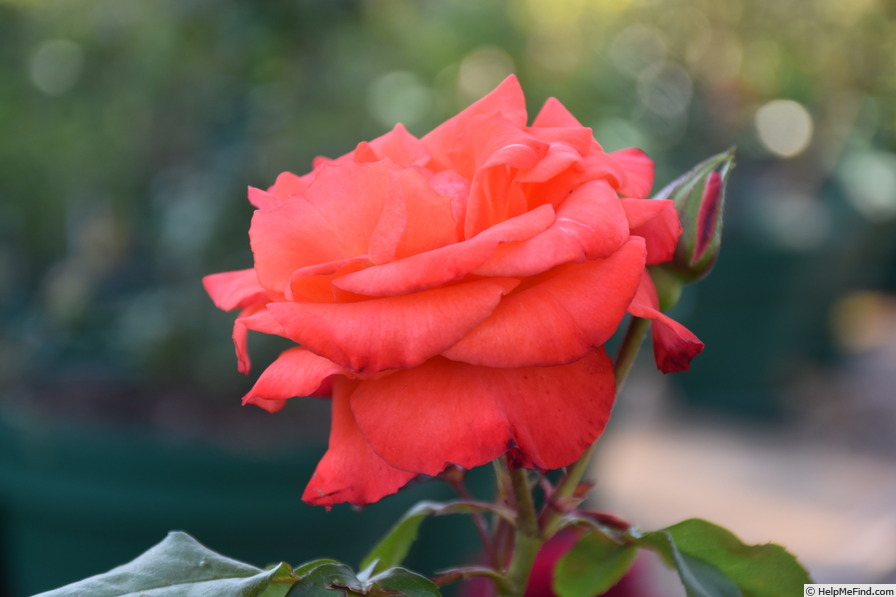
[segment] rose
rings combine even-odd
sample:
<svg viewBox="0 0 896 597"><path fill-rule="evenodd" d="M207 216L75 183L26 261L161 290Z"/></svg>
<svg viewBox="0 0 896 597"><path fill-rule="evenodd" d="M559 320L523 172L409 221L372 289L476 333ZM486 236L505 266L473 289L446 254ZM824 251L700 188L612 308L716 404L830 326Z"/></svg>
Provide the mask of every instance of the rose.
<svg viewBox="0 0 896 597"><path fill-rule="evenodd" d="M246 344L248 330L283 336L297 342L263 372L243 401L276 412L292 396L322 395L333 398L330 443L302 498L312 504L370 503L398 490L417 474L437 475L451 463L468 469L507 454L513 465L539 469L560 468L574 462L603 431L616 393L613 366L603 347L627 313L653 320L658 365L665 370L682 370L703 345L682 326L661 313L646 266L670 260L682 227L671 200L647 200L653 177L652 162L639 149L605 153L593 137L556 99L548 100L530 127L517 78L511 76L491 93L418 140L401 126L335 160L319 159L304 177L283 172L269 190L250 189L249 200L256 208L249 232L255 268L207 276L203 284L220 309L241 309L232 332L241 371L250 370Z"/></svg>

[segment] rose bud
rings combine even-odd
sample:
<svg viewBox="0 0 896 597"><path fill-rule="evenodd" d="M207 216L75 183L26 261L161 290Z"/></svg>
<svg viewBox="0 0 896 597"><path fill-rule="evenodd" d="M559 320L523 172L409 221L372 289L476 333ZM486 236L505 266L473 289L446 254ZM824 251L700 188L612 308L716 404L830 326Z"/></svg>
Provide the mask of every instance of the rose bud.
<svg viewBox="0 0 896 597"><path fill-rule="evenodd" d="M714 265L718 257L721 241L725 186L728 175L734 164L734 148L703 161L690 171L668 185L657 194L656 199L673 199L679 215L683 231L678 241L673 259L662 266L683 282L687 283L694 282L706 276Z"/></svg>

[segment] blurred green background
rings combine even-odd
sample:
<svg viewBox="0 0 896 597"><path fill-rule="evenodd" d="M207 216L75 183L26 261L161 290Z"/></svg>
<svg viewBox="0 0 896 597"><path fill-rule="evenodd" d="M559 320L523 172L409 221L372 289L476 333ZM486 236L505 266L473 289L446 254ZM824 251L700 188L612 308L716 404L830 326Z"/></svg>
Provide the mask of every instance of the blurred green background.
<svg viewBox="0 0 896 597"><path fill-rule="evenodd" d="M252 379L237 374L229 335L232 315L216 311L199 285L204 274L249 266L247 185L267 187L282 170L304 173L315 155L337 156L401 122L419 136L515 72L522 81L533 115L548 96L558 96L608 150L640 145L657 161L659 186L700 160L736 144L739 162L730 182L722 258L711 278L688 291L677 313L709 346L690 372L672 379L682 406L784 425L812 410L800 391L859 355L880 349L896 306L896 4L887 0L731 0L537 0L487 1L327 0L248 2L202 0L0 0L0 415L4 434L0 485L3 574L10 595L46 589L126 561L178 524L215 548L252 561L327 555L354 558L371 542L355 540L388 526L389 517L341 510L347 533L327 543L336 553L314 551L328 531L309 537L295 519L318 512L296 502L315 459L325 447L325 406L306 400L276 417L237 406ZM248 509L290 521L276 538L250 528L237 538L227 532ZM892 421L873 411L862 433L846 438L874 450L892 434ZM171 495L164 481L198 486L186 514L159 514ZM195 521L203 499L231 500L233 490L246 500L216 509L205 526ZM256 364L265 364L283 345L253 336ZM111 539L111 555L91 543L95 534ZM121 488L133 477L136 499ZM165 457L187 467L178 474ZM239 461L218 468L217 457ZM77 539L59 538L69 526Z"/></svg>

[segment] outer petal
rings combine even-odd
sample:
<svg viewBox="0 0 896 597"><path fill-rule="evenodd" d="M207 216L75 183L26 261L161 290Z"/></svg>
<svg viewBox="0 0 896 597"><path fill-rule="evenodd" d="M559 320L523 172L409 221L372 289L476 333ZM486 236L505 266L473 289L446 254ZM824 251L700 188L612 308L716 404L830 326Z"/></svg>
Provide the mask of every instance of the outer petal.
<svg viewBox="0 0 896 597"><path fill-rule="evenodd" d="M626 175L624 184L620 189L620 194L632 197L647 197L654 183L654 164L644 151L636 148L629 148L613 152L609 154L623 169Z"/></svg>
<svg viewBox="0 0 896 597"><path fill-rule="evenodd" d="M313 351L349 369L367 374L388 369L414 367L445 350L491 314L503 296L518 284L517 280L504 278L480 280L403 296L381 298L351 303L270 303L268 308L290 338Z"/></svg>
<svg viewBox="0 0 896 597"><path fill-rule="evenodd" d="M241 270L208 275L203 278L203 285L217 307L225 311L229 311L238 308L243 308L256 302L266 300L268 296L263 287L259 284L257 275L254 269Z"/></svg>
<svg viewBox="0 0 896 597"><path fill-rule="evenodd" d="M494 255L473 272L480 275L501 276L527 276L543 272L557 265L607 257L620 248L629 237L628 223L621 201L604 181L592 181L579 187L569 195L559 208L554 223L544 232L529 240L503 244L497 248Z"/></svg>
<svg viewBox="0 0 896 597"><path fill-rule="evenodd" d="M293 196L304 192L316 175L315 171L302 176L298 176L290 172L282 172L277 178L274 184L266 191L252 187L248 188L248 198L250 203L258 209L268 209L273 207L285 200Z"/></svg>
<svg viewBox="0 0 896 597"><path fill-rule="evenodd" d="M272 412L280 410L288 399L293 397L314 395L329 377L336 375L346 375L350 374L338 365L303 348L297 347L284 351L260 376L252 388L243 398L243 404L254 404Z"/></svg>
<svg viewBox="0 0 896 597"><path fill-rule="evenodd" d="M491 256L500 243L524 240L532 237L548 228L554 220L554 213L551 206L542 206L515 218L505 221L468 240L346 275L333 283L338 287L347 291L370 296L400 295L436 287L459 279L473 271Z"/></svg>
<svg viewBox="0 0 896 597"><path fill-rule="evenodd" d="M674 203L670 200L648 199L623 199L623 205L631 227L631 234L643 237L647 243L648 256L647 260L648 264L656 264L671 260L675 252L678 239L683 231Z"/></svg>
<svg viewBox="0 0 896 597"><path fill-rule="evenodd" d="M600 435L608 419L615 393L612 363L599 348L577 362L560 366L511 369L485 368L435 358L418 368L399 372L379 380L361 383L351 398L351 407L359 427L373 449L386 461L398 468L434 475L452 463L468 468L484 464L510 450L518 450L518 463L543 470L569 465Z"/></svg>
<svg viewBox="0 0 896 597"><path fill-rule="evenodd" d="M266 209L274 206L280 202L281 200L269 192L249 186L248 189L247 194L249 202L255 207L259 209Z"/></svg>
<svg viewBox="0 0 896 597"><path fill-rule="evenodd" d="M330 505L347 501L358 506L375 502L385 496L396 492L417 474L416 473L397 469L387 463L373 451L357 427L349 402L349 396L358 383L338 377L333 383L332 423L328 450L319 463L303 494L303 501L313 505Z"/></svg>
<svg viewBox="0 0 896 597"><path fill-rule="evenodd" d="M442 354L448 358L473 364L494 367L515 367L566 363L580 358L593 347L601 345L616 331L637 289L644 266L645 252L643 240L635 237L608 259L560 267L541 277L532 285L508 295L489 318Z"/></svg>
<svg viewBox="0 0 896 597"><path fill-rule="evenodd" d="M266 303L257 303L242 310L234 323L232 336L238 363L238 370L246 375L250 370L251 362L248 351L248 331L252 330L275 335L283 335L282 328L271 316L266 307Z"/></svg>
<svg viewBox="0 0 896 597"><path fill-rule="evenodd" d="M268 190L268 192L282 199L294 195L299 194L305 191L313 180L315 176L310 173L302 176L298 176L290 172L282 172L276 179L274 184Z"/></svg>
<svg viewBox="0 0 896 597"><path fill-rule="evenodd" d="M659 302L654 284L648 273L645 272L635 297L629 308L629 312L634 316L652 320L652 330L654 354L657 366L664 373L688 371L691 359L703 350L704 344L690 330L658 310Z"/></svg>

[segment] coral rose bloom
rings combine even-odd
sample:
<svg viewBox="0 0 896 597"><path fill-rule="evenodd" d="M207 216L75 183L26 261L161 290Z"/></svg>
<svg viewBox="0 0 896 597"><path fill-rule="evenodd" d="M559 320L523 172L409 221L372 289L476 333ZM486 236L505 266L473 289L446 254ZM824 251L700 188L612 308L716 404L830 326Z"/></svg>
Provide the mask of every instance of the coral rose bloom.
<svg viewBox="0 0 896 597"><path fill-rule="evenodd" d="M241 309L233 331L240 369L248 372L247 330L283 336L297 342L264 371L243 402L278 411L290 397L314 395L332 397L332 426L329 445L302 497L311 504L370 503L396 491L418 474L437 475L451 463L470 469L508 453L515 465L539 469L560 468L574 462L603 431L615 396L614 368L603 347L628 312L655 320L654 339L661 369L682 369L702 345L689 331L657 310L655 291L644 267L671 259L681 228L672 201L644 199L652 186L652 162L639 150L607 153L559 102L550 98L530 127L519 82L511 76L490 94L418 140L401 126L335 160L318 159L309 175L281 174L269 190L250 189L249 200L256 207L249 230L255 268L207 276L204 286L220 309Z"/></svg>

